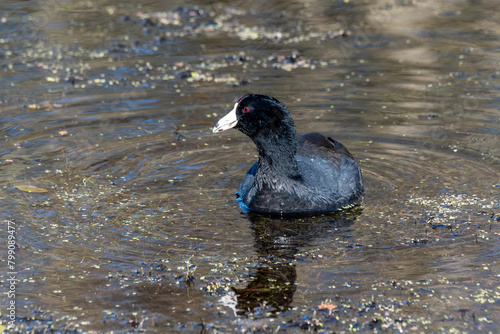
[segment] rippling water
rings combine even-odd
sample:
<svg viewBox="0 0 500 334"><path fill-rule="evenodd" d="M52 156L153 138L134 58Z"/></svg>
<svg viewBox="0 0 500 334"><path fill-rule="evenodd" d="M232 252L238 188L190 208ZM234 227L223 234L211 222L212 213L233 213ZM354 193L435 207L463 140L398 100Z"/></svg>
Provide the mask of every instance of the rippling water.
<svg viewBox="0 0 500 334"><path fill-rule="evenodd" d="M4 1L0 6L0 130L2 137L0 160L3 239L8 240L7 223L16 223L16 314L14 331L124 332L129 331L166 332L324 331L495 332L500 324L498 255L500 250L499 209L500 149L498 6L494 1L437 3L425 1L365 2L342 1L190 2L173 1L135 2L49 0L37 2ZM277 97L290 107L299 133L322 131L342 142L360 162L367 188L362 206L347 213L287 220L241 214L233 195L247 169L256 161L256 150L248 138L235 130L213 135L210 130L240 95L251 92L264 93ZM3 295L1 329L8 325L8 295ZM2 254L2 280L7 287L7 251ZM48 192L22 192L25 185L38 187Z"/></svg>

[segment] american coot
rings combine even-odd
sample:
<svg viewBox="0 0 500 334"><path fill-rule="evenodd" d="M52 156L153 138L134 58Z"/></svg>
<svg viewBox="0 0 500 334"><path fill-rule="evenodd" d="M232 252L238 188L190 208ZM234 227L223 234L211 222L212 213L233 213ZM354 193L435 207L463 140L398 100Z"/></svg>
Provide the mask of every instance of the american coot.
<svg viewBox="0 0 500 334"><path fill-rule="evenodd" d="M364 189L360 168L354 158L341 143L317 133L308 133L297 139L294 123L289 110L282 102L270 96L255 94L248 94L239 98L232 110L215 125L213 133L233 128L238 129L253 140L258 149L259 159L246 174L236 195L242 209L248 212L273 213L314 213L335 211L359 203Z"/></svg>

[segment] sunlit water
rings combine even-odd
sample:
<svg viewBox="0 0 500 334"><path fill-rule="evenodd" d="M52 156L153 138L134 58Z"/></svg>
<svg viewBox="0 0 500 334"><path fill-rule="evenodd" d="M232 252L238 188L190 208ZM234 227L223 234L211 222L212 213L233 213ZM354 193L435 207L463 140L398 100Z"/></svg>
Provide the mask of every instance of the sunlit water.
<svg viewBox="0 0 500 334"><path fill-rule="evenodd" d="M16 223L16 330L103 332L147 331L152 332L331 331L496 332L500 323L499 254L500 123L498 6L494 3L403 1L385 3L273 1L219 3L173 2L54 1L30 2L4 1L0 6L0 98L1 134L0 161L2 240L7 240L7 222ZM240 95L250 92L270 94L285 102L292 111L298 132L321 131L341 141L360 162L367 189L362 207L342 214L286 220L242 214L233 197L245 172L257 159L252 141L235 130L214 135L210 130ZM2 295L2 326L7 326L8 295ZM7 254L4 250L1 265L2 280L7 288ZM49 190L44 193L21 191L27 185Z"/></svg>

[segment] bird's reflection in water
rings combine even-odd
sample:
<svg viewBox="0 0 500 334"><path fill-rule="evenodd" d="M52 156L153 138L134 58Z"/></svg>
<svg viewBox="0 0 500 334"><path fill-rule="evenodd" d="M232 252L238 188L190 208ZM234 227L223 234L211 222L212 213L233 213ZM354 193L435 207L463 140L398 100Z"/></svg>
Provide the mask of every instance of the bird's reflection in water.
<svg viewBox="0 0 500 334"><path fill-rule="evenodd" d="M237 314L242 315L260 310L273 313L288 309L291 305L296 288L297 276L295 257L302 247L309 245L321 238L330 237L336 233L342 234L349 233L350 227L362 210L359 206L339 213L310 217L269 217L253 214L247 216L251 222L255 238L255 244L259 258L255 275L245 288L233 288L237 299Z"/></svg>

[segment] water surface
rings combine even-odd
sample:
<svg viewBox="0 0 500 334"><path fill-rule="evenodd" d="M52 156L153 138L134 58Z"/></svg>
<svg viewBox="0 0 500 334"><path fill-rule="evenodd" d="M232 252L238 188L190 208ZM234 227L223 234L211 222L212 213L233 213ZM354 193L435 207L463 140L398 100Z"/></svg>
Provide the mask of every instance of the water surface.
<svg viewBox="0 0 500 334"><path fill-rule="evenodd" d="M240 332L363 331L414 332L497 332L500 320L499 253L500 106L498 5L493 1L463 2L396 1L392 2L318 1L197 2L193 1L4 1L0 6L0 132L0 176L4 237L9 220L17 225L16 331L93 332ZM291 109L299 133L322 131L341 141L360 162L367 188L362 206L346 213L289 220L242 214L233 197L246 170L256 161L256 151L250 140L236 130L214 135L210 130L242 94L253 92L279 97ZM2 255L2 280L7 287L7 259L5 251ZM2 297L2 325L6 326L8 296ZM49 190L44 193L21 191L23 184Z"/></svg>

